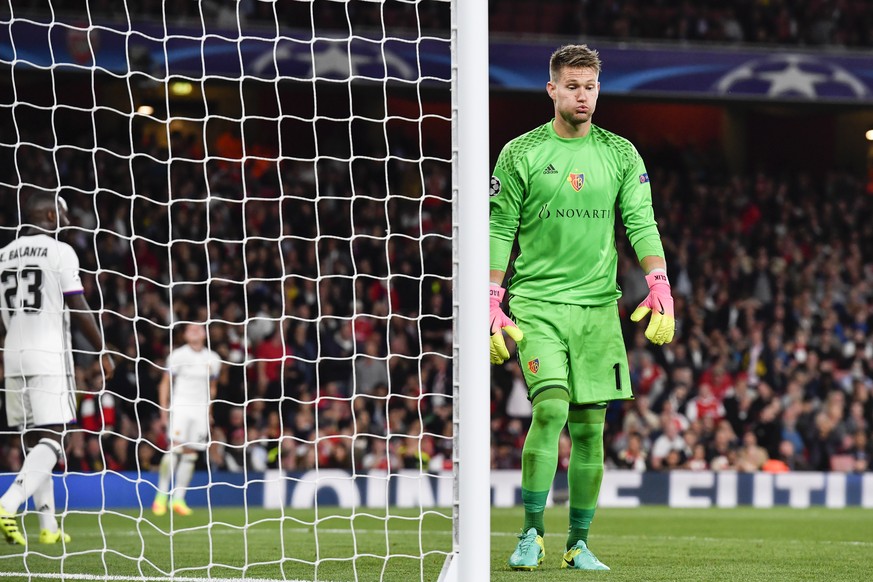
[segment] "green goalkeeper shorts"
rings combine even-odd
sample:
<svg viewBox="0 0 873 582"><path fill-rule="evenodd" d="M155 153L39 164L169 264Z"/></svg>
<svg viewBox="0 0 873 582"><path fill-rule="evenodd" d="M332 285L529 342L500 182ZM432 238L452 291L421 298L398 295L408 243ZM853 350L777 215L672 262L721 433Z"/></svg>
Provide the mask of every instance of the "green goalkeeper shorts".
<svg viewBox="0 0 873 582"><path fill-rule="evenodd" d="M584 306L550 303L513 296L510 303L511 316L525 335L518 347L518 358L528 389L528 396L531 401L540 394L552 388L566 391L572 404L585 404L633 398L628 366L628 360L620 323L617 304L602 306Z"/></svg>

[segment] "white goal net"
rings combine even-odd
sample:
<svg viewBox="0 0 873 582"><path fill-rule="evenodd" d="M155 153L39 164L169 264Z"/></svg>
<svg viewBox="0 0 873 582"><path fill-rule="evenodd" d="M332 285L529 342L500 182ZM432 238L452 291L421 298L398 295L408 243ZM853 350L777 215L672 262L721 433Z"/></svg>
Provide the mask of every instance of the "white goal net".
<svg viewBox="0 0 873 582"><path fill-rule="evenodd" d="M77 251L87 301L96 313L119 368L104 388L94 351L74 329L78 422L66 433L64 457L54 473L57 518L70 543L38 544L39 526L32 502L22 507L19 521L28 544L0 549L0 579L133 580L435 580L454 548L454 331L451 1L443 0L148 1L1 0L0 13L0 247L19 236L23 205L33 187L57 191L69 206L72 224L56 235ZM170 352L185 345L189 323L204 324L207 345L220 359L205 451L173 451L167 514L155 514L161 461L174 442L161 411L174 415L175 375L166 409L160 395ZM0 414L0 491L5 490L22 464L23 438ZM181 475L184 462L194 463L190 483ZM175 506L183 498L191 515Z"/></svg>

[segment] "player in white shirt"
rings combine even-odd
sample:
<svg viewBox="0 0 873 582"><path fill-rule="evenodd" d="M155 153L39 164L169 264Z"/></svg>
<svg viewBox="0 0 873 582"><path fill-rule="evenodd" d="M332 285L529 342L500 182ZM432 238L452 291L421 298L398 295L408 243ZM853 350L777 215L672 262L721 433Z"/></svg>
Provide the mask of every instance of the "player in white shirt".
<svg viewBox="0 0 873 582"><path fill-rule="evenodd" d="M221 369L221 361L219 355L206 347L207 334L203 324L187 324L184 335L185 345L174 350L168 355L166 363L167 370L159 386L159 398L161 421L168 429L171 442L170 449L161 459L157 494L151 508L156 515L164 515L167 510L171 478L175 472L175 486L172 497L172 508L178 515L190 515L192 511L185 502L185 494L192 477L197 455L208 447L209 437L210 406L217 393L217 379Z"/></svg>
<svg viewBox="0 0 873 582"><path fill-rule="evenodd" d="M54 491L52 469L63 454L63 437L69 425L76 422L76 406L70 320L101 355L104 381L111 379L115 367L112 357L106 352L101 331L85 298L79 274L79 261L73 248L57 239L58 231L69 224L66 202L54 192L32 189L20 194L22 223L18 238L0 250L0 313L5 331L3 350L7 422L22 432L27 453L21 469L13 483L0 498L0 531L9 543L25 545L26 541L18 527L15 517L21 505L32 496L39 515L40 527L39 543L70 542L70 536L60 530L54 512Z"/></svg>

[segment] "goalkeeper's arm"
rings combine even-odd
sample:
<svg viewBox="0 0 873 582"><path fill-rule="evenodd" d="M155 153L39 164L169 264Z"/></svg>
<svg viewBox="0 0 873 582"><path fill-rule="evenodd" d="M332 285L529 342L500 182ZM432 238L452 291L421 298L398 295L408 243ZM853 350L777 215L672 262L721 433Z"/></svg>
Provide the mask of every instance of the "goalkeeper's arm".
<svg viewBox="0 0 873 582"><path fill-rule="evenodd" d="M501 305L506 291L502 286L502 282L505 275L505 271L491 269L490 274L490 338L490 359L492 364L503 364L510 356L503 335L504 330L516 343L523 338L523 333L511 319L503 312Z"/></svg>

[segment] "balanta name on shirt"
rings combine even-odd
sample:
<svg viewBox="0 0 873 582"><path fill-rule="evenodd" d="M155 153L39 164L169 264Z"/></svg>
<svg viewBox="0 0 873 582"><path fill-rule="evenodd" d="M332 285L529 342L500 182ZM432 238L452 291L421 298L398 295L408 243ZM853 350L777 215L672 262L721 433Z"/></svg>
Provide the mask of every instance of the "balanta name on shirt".
<svg viewBox="0 0 873 582"><path fill-rule="evenodd" d="M8 259L5 253L0 253L0 262L22 258L47 258L48 254L48 249L45 247L22 247L18 249L12 249L9 253Z"/></svg>

